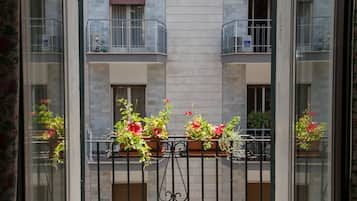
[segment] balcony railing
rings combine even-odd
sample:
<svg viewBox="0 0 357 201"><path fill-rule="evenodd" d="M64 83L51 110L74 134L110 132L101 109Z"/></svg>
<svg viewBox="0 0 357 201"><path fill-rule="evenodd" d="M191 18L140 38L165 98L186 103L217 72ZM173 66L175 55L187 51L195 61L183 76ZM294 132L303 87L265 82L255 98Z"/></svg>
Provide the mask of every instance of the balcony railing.
<svg viewBox="0 0 357 201"><path fill-rule="evenodd" d="M93 19L88 21L87 26L87 51L90 53L151 53L157 53L166 54L166 26L164 23L157 20L119 20L114 19L110 20Z"/></svg>
<svg viewBox="0 0 357 201"><path fill-rule="evenodd" d="M31 18L30 21L31 46L32 53L33 52L62 52L63 48L62 21L56 20L58 19L40 18Z"/></svg>
<svg viewBox="0 0 357 201"><path fill-rule="evenodd" d="M223 25L222 30L222 54L230 54L243 53L256 52L263 53L267 52L271 52L271 19L239 19L227 23Z"/></svg>
<svg viewBox="0 0 357 201"><path fill-rule="evenodd" d="M151 162L149 166L145 167L143 163L140 163L138 157L134 157L128 152L120 150L120 146L114 142L116 140L88 141L89 150L88 161L93 165L90 181L97 181L89 186L97 186L91 193L90 200L116 200L119 195L121 200L129 200L127 201L144 200L168 201L175 200L215 200L219 201L228 200L253 200L265 200L268 193L265 185L270 183L270 147L270 138L264 138L242 135L240 142L232 141L231 143L234 148L234 152L227 154L222 154L218 148L218 140L213 140L217 148L212 152L208 154L203 150L197 152L193 155L188 146L189 140L184 137L171 137L167 140L159 142L156 141L157 147L161 142L166 150L162 153L158 151L152 153ZM251 183L258 192L253 195L247 192L252 189ZM111 189L103 189L103 186L111 186Z"/></svg>
<svg viewBox="0 0 357 201"><path fill-rule="evenodd" d="M328 51L330 48L330 31L331 33L330 26L331 28L330 21L330 17L298 17L297 20L296 40L297 50L300 52L323 51Z"/></svg>

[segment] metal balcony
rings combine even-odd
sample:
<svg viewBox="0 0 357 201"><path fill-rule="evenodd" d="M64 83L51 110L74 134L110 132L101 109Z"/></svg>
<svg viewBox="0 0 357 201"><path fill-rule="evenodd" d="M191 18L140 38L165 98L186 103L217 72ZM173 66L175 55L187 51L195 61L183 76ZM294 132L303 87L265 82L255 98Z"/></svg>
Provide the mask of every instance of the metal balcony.
<svg viewBox="0 0 357 201"><path fill-rule="evenodd" d="M29 30L31 42L30 46L31 56L31 61L35 63L61 63L63 59L63 37L62 33L63 25L62 21L57 19L45 18L29 18L30 24Z"/></svg>
<svg viewBox="0 0 357 201"><path fill-rule="evenodd" d="M326 17L314 17L310 18L301 16L303 17L297 17L296 42L297 56L299 61L328 61L329 57L329 52L331 48L330 39L331 32L330 27L330 17L324 16Z"/></svg>
<svg viewBox="0 0 357 201"><path fill-rule="evenodd" d="M89 200L140 200L158 200L162 201L177 200L246 200L264 200L269 199L270 177L270 129L258 130L249 130L258 136L244 134L239 144L235 141L231 142L235 148L231 154L222 154L217 145L215 150L208 153L203 150L192 153L188 147L189 140L182 136L175 136L157 143L162 143L165 148L164 153L153 152L151 158L151 164L146 167L140 162L138 158L120 149L119 145L109 140L94 140L88 141L88 160L89 168L88 177L92 191L87 193ZM218 144L217 139L211 142ZM257 193L250 193L253 189Z"/></svg>
<svg viewBox="0 0 357 201"><path fill-rule="evenodd" d="M87 59L89 62L108 61L160 61L161 57L165 56L167 51L166 44L166 26L164 23L157 20L128 20L114 19L110 20L96 19L90 19L87 24Z"/></svg>
<svg viewBox="0 0 357 201"><path fill-rule="evenodd" d="M222 27L222 57L223 63L229 63L233 62L244 63L263 63L270 62L271 44L271 19L238 19L224 24Z"/></svg>

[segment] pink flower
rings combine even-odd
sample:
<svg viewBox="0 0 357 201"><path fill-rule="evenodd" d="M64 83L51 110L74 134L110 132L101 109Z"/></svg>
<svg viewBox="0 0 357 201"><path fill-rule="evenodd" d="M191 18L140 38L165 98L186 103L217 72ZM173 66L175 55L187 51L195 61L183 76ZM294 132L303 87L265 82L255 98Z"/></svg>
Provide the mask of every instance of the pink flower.
<svg viewBox="0 0 357 201"><path fill-rule="evenodd" d="M153 132L155 136L156 136L162 133L162 128L154 128Z"/></svg>
<svg viewBox="0 0 357 201"><path fill-rule="evenodd" d="M127 126L128 131L132 132L135 135L141 134L143 130L142 127L142 126L140 122L131 122L133 123L128 123L128 128Z"/></svg>
<svg viewBox="0 0 357 201"><path fill-rule="evenodd" d="M318 126L319 125L315 122L311 122L307 128L306 129L309 133L314 132L314 131Z"/></svg>
<svg viewBox="0 0 357 201"><path fill-rule="evenodd" d="M36 112L31 112L31 116L35 116L36 114Z"/></svg>
<svg viewBox="0 0 357 201"><path fill-rule="evenodd" d="M166 104L171 102L171 100L167 98L165 100L164 98L164 103L166 103Z"/></svg>
<svg viewBox="0 0 357 201"><path fill-rule="evenodd" d="M47 130L48 138L51 138L55 136L56 132L56 130L51 128Z"/></svg>
<svg viewBox="0 0 357 201"><path fill-rule="evenodd" d="M192 112L190 111L188 111L184 113L186 114L184 115L188 116L192 116Z"/></svg>
<svg viewBox="0 0 357 201"><path fill-rule="evenodd" d="M311 111L307 113L309 116L313 116L316 115L316 112Z"/></svg>
<svg viewBox="0 0 357 201"><path fill-rule="evenodd" d="M193 128L195 129L199 129L201 126L199 122L194 121L191 123Z"/></svg>

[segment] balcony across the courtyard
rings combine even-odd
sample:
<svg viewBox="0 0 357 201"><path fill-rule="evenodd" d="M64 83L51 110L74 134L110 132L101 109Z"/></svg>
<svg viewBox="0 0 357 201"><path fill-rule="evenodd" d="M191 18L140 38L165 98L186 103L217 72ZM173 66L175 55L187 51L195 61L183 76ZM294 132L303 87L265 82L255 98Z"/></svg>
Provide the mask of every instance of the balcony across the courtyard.
<svg viewBox="0 0 357 201"><path fill-rule="evenodd" d="M92 19L87 21L87 61L90 62L163 62L166 58L167 49L166 46L166 24L158 20L151 20L133 19L129 20L117 19L105 20L99 19Z"/></svg>
<svg viewBox="0 0 357 201"><path fill-rule="evenodd" d="M271 49L272 45L271 40L271 19L239 19L226 23L222 27L222 63L270 63Z"/></svg>

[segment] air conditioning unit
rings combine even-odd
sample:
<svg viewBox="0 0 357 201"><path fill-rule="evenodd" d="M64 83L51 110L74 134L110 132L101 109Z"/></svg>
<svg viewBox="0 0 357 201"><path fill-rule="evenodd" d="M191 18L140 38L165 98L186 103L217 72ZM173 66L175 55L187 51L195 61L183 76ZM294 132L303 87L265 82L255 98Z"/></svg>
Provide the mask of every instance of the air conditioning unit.
<svg viewBox="0 0 357 201"><path fill-rule="evenodd" d="M237 40L236 40L237 42L234 47L235 49L237 46L237 50L241 52L252 52L253 50L252 37L250 35L247 35L243 36L237 36Z"/></svg>

